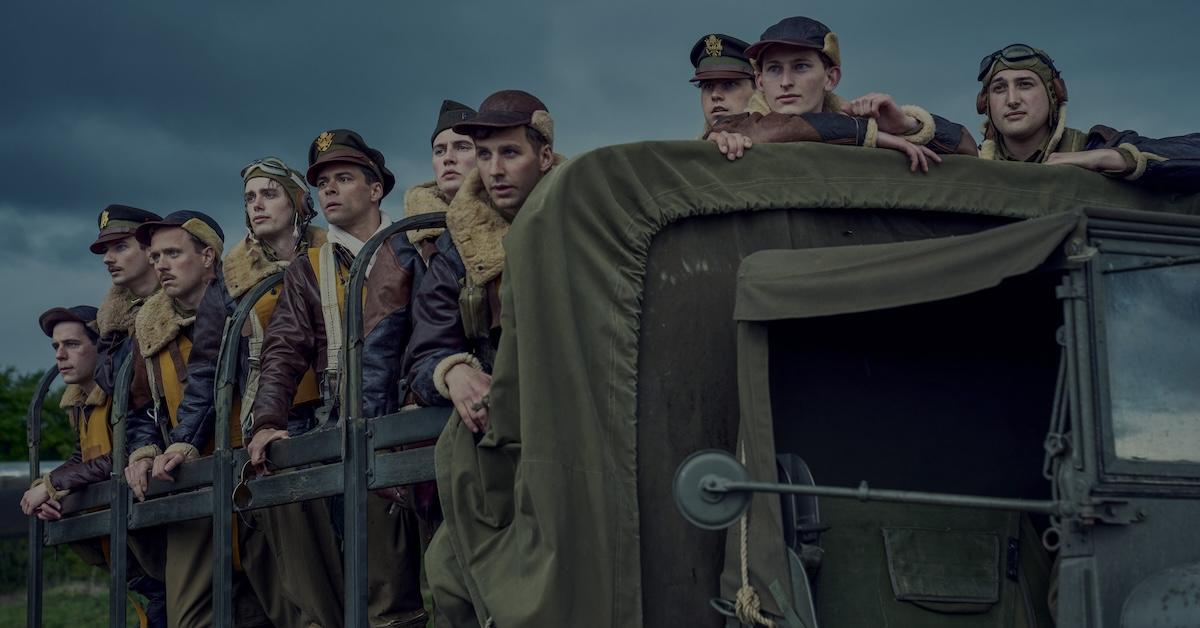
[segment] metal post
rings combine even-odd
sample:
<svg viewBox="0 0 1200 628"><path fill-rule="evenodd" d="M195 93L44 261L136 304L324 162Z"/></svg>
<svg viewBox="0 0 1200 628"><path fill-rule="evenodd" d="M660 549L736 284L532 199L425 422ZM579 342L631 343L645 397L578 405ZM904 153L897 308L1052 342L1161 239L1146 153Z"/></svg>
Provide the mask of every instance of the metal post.
<svg viewBox="0 0 1200 628"><path fill-rule="evenodd" d="M444 225L444 213L431 213L400 220L375 235L360 250L351 267L346 301L345 326L345 352L341 410L343 429L344 517L345 627L365 628L367 624L367 569L368 553L366 505L369 477L368 457L374 454L362 408L363 292L368 264L378 249L391 235L404 231Z"/></svg>
<svg viewBox="0 0 1200 628"><path fill-rule="evenodd" d="M126 624L127 568L127 527L132 498L124 473L126 462L126 422L134 360L138 358L131 351L118 370L114 384L113 407L110 419L113 425L112 473L114 484L110 509L110 561L109 623L112 628L124 628Z"/></svg>
<svg viewBox="0 0 1200 628"><path fill-rule="evenodd" d="M214 452L212 495L212 516L214 563L212 586L214 621L216 626L223 628L233 626L233 566L232 562L233 524L232 494L233 486L233 453L229 445L229 439L235 383L240 357L241 330L255 305L264 294L282 282L283 274L278 273L261 281L243 296L226 328L218 358L215 399ZM232 429L241 430L240 423Z"/></svg>
<svg viewBox="0 0 1200 628"><path fill-rule="evenodd" d="M28 524L27 610L27 627L40 628L42 623L43 545L44 523L35 516L30 516ZM30 481L40 476L40 443L42 406L50 387L58 376L58 367L51 367L43 375L27 410L27 439L30 467Z"/></svg>

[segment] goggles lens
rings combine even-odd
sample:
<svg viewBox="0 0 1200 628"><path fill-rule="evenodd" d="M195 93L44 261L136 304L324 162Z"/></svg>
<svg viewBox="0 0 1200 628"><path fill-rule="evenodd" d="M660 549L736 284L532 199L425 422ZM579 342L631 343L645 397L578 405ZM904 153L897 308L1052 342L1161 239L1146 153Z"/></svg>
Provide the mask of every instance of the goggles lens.
<svg viewBox="0 0 1200 628"><path fill-rule="evenodd" d="M987 55L981 61L977 81L982 81L998 58L1010 62L1017 62L1035 58L1039 59L1047 65L1056 76L1058 71L1050 57L1034 48L1024 44L1014 44Z"/></svg>

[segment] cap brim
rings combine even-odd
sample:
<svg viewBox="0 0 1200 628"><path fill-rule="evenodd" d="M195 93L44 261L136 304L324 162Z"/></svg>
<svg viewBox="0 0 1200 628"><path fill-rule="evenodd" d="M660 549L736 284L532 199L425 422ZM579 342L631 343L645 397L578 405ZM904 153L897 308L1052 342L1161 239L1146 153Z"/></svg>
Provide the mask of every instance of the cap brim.
<svg viewBox="0 0 1200 628"><path fill-rule="evenodd" d="M141 244L147 246L151 245L151 239L154 231L160 228L171 227L182 228L183 223L165 220L159 221L152 221L141 224L136 230L134 234L137 241Z"/></svg>
<svg viewBox="0 0 1200 628"><path fill-rule="evenodd" d="M753 73L733 70L711 70L702 72L695 72L694 77L689 80L694 83L710 80L725 80L754 79Z"/></svg>
<svg viewBox="0 0 1200 628"><path fill-rule="evenodd" d="M44 312L39 318L39 325L43 332L48 337L52 337L54 327L60 323L65 322L77 322L83 324L86 328L87 322L83 320L66 308L58 307Z"/></svg>
<svg viewBox="0 0 1200 628"><path fill-rule="evenodd" d="M452 129L457 133L468 134L471 128L485 127L490 128L508 128L532 124L532 114L516 112L493 111L478 114L471 120L454 125Z"/></svg>
<svg viewBox="0 0 1200 628"><path fill-rule="evenodd" d="M110 243L122 240L128 237L136 237L136 229L130 229L125 231L117 231L101 232L93 243L89 246L89 250L94 254L102 254L104 251L104 246Z"/></svg>
<svg viewBox="0 0 1200 628"><path fill-rule="evenodd" d="M800 48L812 49L819 51L824 50L824 42L817 43L811 42L801 42L782 40L764 40L755 43L746 49L745 56L749 59L757 61L765 49L772 45L782 45Z"/></svg>
<svg viewBox="0 0 1200 628"><path fill-rule="evenodd" d="M378 166L362 153L351 150L335 150L322 155L308 167L305 176L307 183L313 186L317 186L317 174L325 165L338 162L355 164L376 171L382 178L382 173L379 173Z"/></svg>

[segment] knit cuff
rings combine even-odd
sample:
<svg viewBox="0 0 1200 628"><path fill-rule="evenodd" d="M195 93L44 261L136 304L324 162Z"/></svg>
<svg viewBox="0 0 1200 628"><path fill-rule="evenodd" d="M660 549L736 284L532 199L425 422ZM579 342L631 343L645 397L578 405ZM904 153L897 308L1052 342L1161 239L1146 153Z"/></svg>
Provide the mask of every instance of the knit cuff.
<svg viewBox="0 0 1200 628"><path fill-rule="evenodd" d="M934 120L931 114L923 108L913 105L905 105L900 108L905 114L914 118L921 124L921 127L912 133L903 135L901 137L912 144L919 145L924 145L930 142L934 138L936 129Z"/></svg>
<svg viewBox="0 0 1200 628"><path fill-rule="evenodd" d="M445 377L450 369L460 364L466 364L477 370L482 371L483 369L482 365L476 357L469 353L463 352L446 357L438 363L434 370L432 378L436 389L447 400L451 399L449 390L445 382Z"/></svg>
<svg viewBox="0 0 1200 628"><path fill-rule="evenodd" d="M200 452L196 447L188 443L180 442L176 442L167 447L165 453L180 453L184 454L186 460L190 460L200 457Z"/></svg>
<svg viewBox="0 0 1200 628"><path fill-rule="evenodd" d="M162 453L161 449L156 445L150 444L138 448L131 453L127 464L131 465L143 459L152 459Z"/></svg>
<svg viewBox="0 0 1200 628"><path fill-rule="evenodd" d="M864 147L873 148L877 146L877 140L879 131L877 121L873 118L867 118L867 126L862 146Z"/></svg>
<svg viewBox="0 0 1200 628"><path fill-rule="evenodd" d="M64 489L60 490L55 488L50 478L50 474L47 473L40 478L41 482L46 488L51 499L56 500L60 500L70 493L70 489Z"/></svg>

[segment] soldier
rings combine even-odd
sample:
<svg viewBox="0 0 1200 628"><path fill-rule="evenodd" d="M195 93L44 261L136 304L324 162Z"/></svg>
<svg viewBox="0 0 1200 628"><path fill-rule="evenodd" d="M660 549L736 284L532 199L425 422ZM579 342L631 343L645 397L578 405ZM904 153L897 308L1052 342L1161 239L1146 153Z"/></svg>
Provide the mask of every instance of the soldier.
<svg viewBox="0 0 1200 628"><path fill-rule="evenodd" d="M98 360L97 343L99 336L96 327L97 308L89 306L76 306L71 308L53 308L39 316L39 327L52 340L57 368L66 386L60 404L68 413L77 437L74 451L68 460L34 482L21 501L22 512L46 521L61 520L61 499L72 491L110 479L112 468L112 441L110 421L111 397L95 383L94 372ZM164 586L161 580L163 568L161 550L152 535L139 533L129 539L129 587L146 596L149 603L138 611L145 614L148 626L166 627ZM102 540L97 539L72 544L73 549L88 563L105 569L109 567Z"/></svg>
<svg viewBox="0 0 1200 628"><path fill-rule="evenodd" d="M470 136L476 144L476 165L451 203L447 215L447 231L440 236L427 273L414 300L414 329L410 349L408 378L417 402L423 405L453 405L466 426L477 435L486 429L492 364L500 332L499 282L505 256L501 243L511 223L536 185L562 158L553 152L553 122L543 102L524 91L504 90L487 97L473 120L453 126L455 132ZM453 570L434 568L426 569L438 612L437 625L468 625L476 619L465 600L469 597L462 585L451 578ZM435 534L426 557L427 565L450 565L455 559L445 536Z"/></svg>
<svg viewBox="0 0 1200 628"><path fill-rule="evenodd" d="M341 353L345 294L349 268L368 239L392 223L379 204L395 185L395 178L385 166L384 156L353 131L338 129L321 133L310 147L306 180L317 188L322 210L330 225L326 244L308 249L284 270L284 283L265 336L258 393L253 402L252 440L247 450L259 473L265 473L266 450L271 442L289 437L288 420L298 387L307 370L315 370L323 399L321 415L337 420L337 371ZM364 413L376 417L397 406L400 361L410 335L409 298L414 281L425 271L420 256L404 234L388 238L368 266L364 314ZM419 585L420 559L418 529L412 508L393 508L388 500L373 494L367 498L368 540L373 556L388 558L368 561L368 619L371 626L419 626L427 620Z"/></svg>
<svg viewBox="0 0 1200 628"><path fill-rule="evenodd" d="M824 24L806 17L792 17L783 20L764 31L759 41L746 49L746 55L756 66L756 82L761 96L751 100L747 114L723 116L708 136L729 159L737 159L755 142L783 142L808 141L885 148L903 152L909 157L912 170L928 170L928 161L940 161L937 153L975 154L974 141L964 127L935 116L916 106L899 107L887 94L869 94L847 103L833 93L842 77L838 37Z"/></svg>
<svg viewBox="0 0 1200 628"><path fill-rule="evenodd" d="M163 290L148 298L137 315L133 337L135 369L130 395L132 411L127 424L127 438L131 452L125 474L136 499L144 500L154 458L164 450L164 434L177 426L178 411L186 382L186 369L191 350L195 312L210 281L215 277L223 246L223 233L213 218L196 211L180 211L139 226L134 235L147 249ZM176 522L166 526L166 596L168 617L173 627L209 626L212 622L211 586L212 540L211 518ZM267 622L266 615L247 587L243 578L235 578L234 593L235 614L239 625L254 625ZM235 432L232 445L241 444ZM235 565L239 563L235 545Z"/></svg>
<svg viewBox="0 0 1200 628"><path fill-rule="evenodd" d="M1200 191L1200 133L1160 139L1145 138L1132 131L1119 131L1099 124L1086 133L1066 126L1067 89L1061 74L1047 53L1023 44L1012 44L983 57L977 79L982 83L976 102L978 113L988 116L984 126L985 138L979 156L986 159L1072 165L1161 189L1190 192Z"/></svg>
<svg viewBox="0 0 1200 628"><path fill-rule="evenodd" d="M703 37L692 47L690 59L695 71L690 81L700 89L700 103L705 123L705 136L710 131L715 120L719 116L740 114L746 111L750 100L755 92L755 74L744 51L749 47L748 43L728 35L713 33Z"/></svg>
<svg viewBox="0 0 1200 628"><path fill-rule="evenodd" d="M241 298L260 281L283 271L299 253L326 243L326 230L309 224L316 214L304 177L276 157L266 157L241 169L247 236L234 245L210 283L197 310L187 368L187 385L166 450L154 459L152 476L170 482L174 468L186 460L197 458L211 444L213 436L217 362L228 317L232 316ZM342 621L341 562L326 500L315 500L244 512L237 524L242 551L240 557L247 579L275 626L337 626ZM257 393L261 347L281 289L277 287L260 297L241 337L237 381L241 395L231 428L248 432L251 406ZM300 434L316 426L315 412L321 401L314 373L309 369L298 386L288 417L288 433ZM210 565L206 572L194 574L195 579L212 577Z"/></svg>
<svg viewBox="0 0 1200 628"><path fill-rule="evenodd" d="M113 204L106 207L98 216L99 233L97 238L90 246L91 253L100 255L111 277L112 286L99 308L97 320L100 335L96 379L98 385L109 395L113 394L114 378L121 363L129 354L129 339L137 312L144 301L159 289L158 279L147 257L145 249L134 237L134 232L141 224L162 219L157 214L130 206Z"/></svg>
<svg viewBox="0 0 1200 628"><path fill-rule="evenodd" d="M414 186L406 191L404 200L406 217L433 212L445 212L466 177L475 168L475 146L470 137L455 132L451 127L472 117L476 112L466 105L446 99L442 104L431 140L434 180ZM411 242L418 247L426 264L436 248L435 242L443 229L425 229L411 231L407 234Z"/></svg>
<svg viewBox="0 0 1200 628"><path fill-rule="evenodd" d="M473 433L485 430L491 367L500 332L499 280L505 257L501 242L528 195L559 160L553 150L553 122L544 103L531 94L516 89L496 92L483 101L474 119L454 125L454 131L474 138L477 168L468 177L450 205L447 217L448 232L438 238L438 253L431 258L429 271L415 299L409 382L421 405L453 405Z"/></svg>

